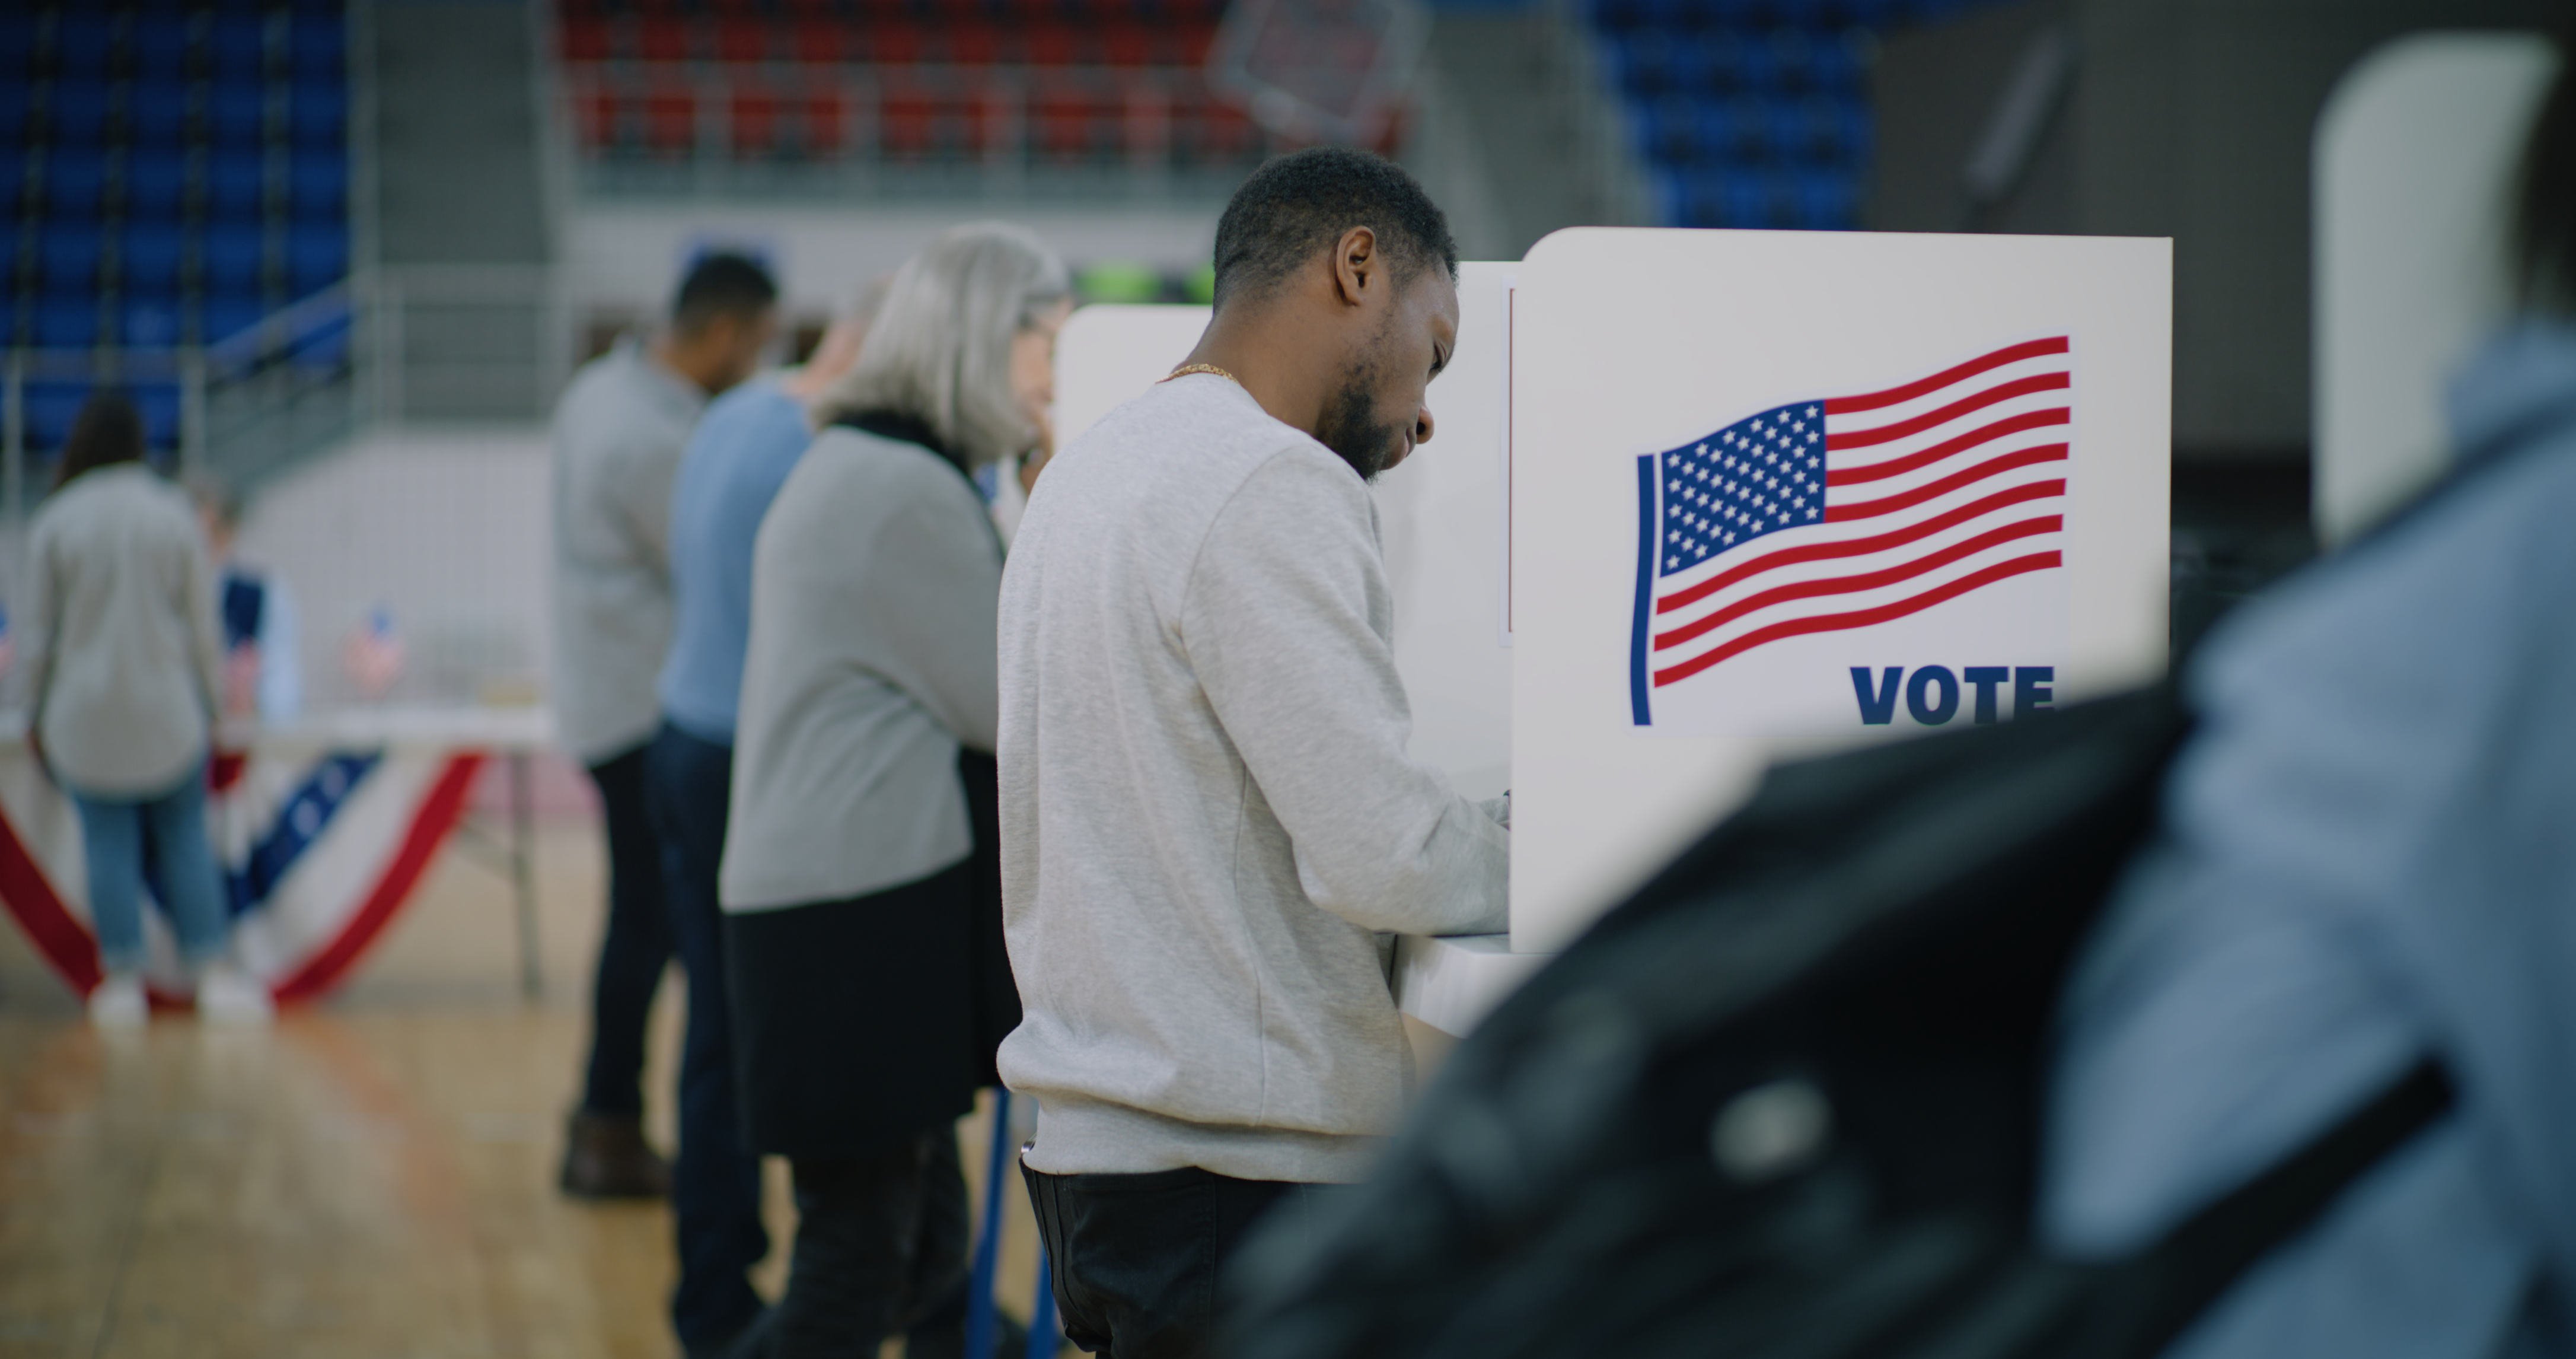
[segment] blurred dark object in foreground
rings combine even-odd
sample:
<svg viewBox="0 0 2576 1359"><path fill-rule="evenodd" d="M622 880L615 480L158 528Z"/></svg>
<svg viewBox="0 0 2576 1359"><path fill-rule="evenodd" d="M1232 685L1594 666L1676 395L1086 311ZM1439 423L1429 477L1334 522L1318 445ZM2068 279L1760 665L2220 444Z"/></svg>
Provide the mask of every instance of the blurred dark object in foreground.
<svg viewBox="0 0 2576 1359"><path fill-rule="evenodd" d="M2316 540L2311 524L2310 478L2305 458L2294 461L2177 462L2172 472L2171 513L2171 654L2177 665L2224 612L2316 555Z"/></svg>
<svg viewBox="0 0 2576 1359"><path fill-rule="evenodd" d="M2366 1110L2128 1259L2084 1266L2044 1257L2031 1240L2047 1042L2063 973L2152 818L2168 761L2189 724L2161 688L2012 723L1776 768L1747 809L1727 820L1497 1010L1455 1053L1375 1176L1310 1233L1294 1222L1257 1238L1241 1258L1234 1359L1518 1359L1570 1355L1945 1359L2142 1359L2157 1352L2245 1267L2311 1220L2352 1179L2448 1103L2440 1071L2419 1069Z"/></svg>

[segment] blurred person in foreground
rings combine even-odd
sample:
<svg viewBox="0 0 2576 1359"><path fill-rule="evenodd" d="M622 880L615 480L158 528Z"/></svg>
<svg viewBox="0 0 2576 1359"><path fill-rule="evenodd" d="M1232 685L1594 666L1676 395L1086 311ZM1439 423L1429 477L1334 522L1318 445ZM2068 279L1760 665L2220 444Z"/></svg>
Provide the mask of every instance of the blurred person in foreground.
<svg viewBox="0 0 2576 1359"><path fill-rule="evenodd" d="M761 1215L759 1160L740 1139L716 877L725 837L732 749L750 619L753 546L760 524L782 484L812 441L809 404L850 369L861 349L873 298L829 327L808 362L797 371L746 381L712 402L690 436L673 485L669 509L674 635L658 681L661 725L646 756L646 800L664 871L663 896L687 964L688 1022L680 1073L684 1160L689 1182L680 1206L680 1248L708 1325L686 1337L691 1355L729 1349L762 1306L746 1274L769 1250Z"/></svg>
<svg viewBox="0 0 2576 1359"><path fill-rule="evenodd" d="M300 713L303 693L296 611L291 593L277 577L241 561L233 552L244 508L238 493L221 483L206 479L191 486L210 555L218 571L217 598L225 648L224 713L229 716L254 716L264 723L287 723Z"/></svg>
<svg viewBox="0 0 2576 1359"><path fill-rule="evenodd" d="M996 719L995 616L1003 553L973 473L1034 446L1052 393L1053 339L1072 306L1066 267L1026 229L979 223L946 232L896 275L856 367L817 404L822 431L788 477L757 537L730 825L720 868L724 937L744 1120L754 1151L790 1159L799 1216L787 1291L737 1354L791 1358L872 1354L891 1332L908 1327L911 1359L963 1354L968 1228L955 1125L993 1075L994 1048L1019 1016L1002 942L991 754ZM721 756L667 727L656 749L711 764Z"/></svg>
<svg viewBox="0 0 2576 1359"><path fill-rule="evenodd" d="M1217 226L1215 316L1175 376L1105 417L1056 455L1014 541L1001 606L1001 782L1007 939L1027 1018L1002 1046L1003 1077L1042 1105L1024 1167L1070 1336L1085 1348L1131 1359L1205 1354L1220 1266L1264 1211L1305 1212L1318 1185L1360 1180L1402 1114L1413 1072L1387 978L1387 933L1450 934L1504 929L1507 843L1500 804L1474 805L1407 753L1410 713L1391 650L1392 606L1367 482L1432 437L1424 389L1449 360L1456 333L1455 248L1440 211L1401 169L1365 152L1318 148L1270 161L1239 189Z"/></svg>
<svg viewBox="0 0 2576 1359"><path fill-rule="evenodd" d="M190 499L145 464L145 431L135 406L119 393L94 395L79 413L60 463L55 489L35 516L30 532L23 614L32 713L28 729L39 759L72 799L82 827L90 909L105 980L89 995L90 1018L101 1027L132 1028L148 1019L141 972L146 957L141 901L147 843L202 1018L222 1022L264 1022L272 1012L269 992L226 958L231 923L206 821L207 764L225 682L210 563Z"/></svg>
<svg viewBox="0 0 2576 1359"><path fill-rule="evenodd" d="M2185 688L2201 722L2168 783L2162 828L2082 959L2064 1002L2041 1226L2053 1248L2078 1258L2121 1253L2145 1243L2342 1120L2429 1053L2441 1059L2459 1092L2455 1110L2354 1185L2319 1222L2244 1278L2166 1353L2196 1359L2478 1359L2576 1355L2576 811L2576 625L2576 145L2576 90L2563 67L2527 148L2517 219L2523 316L2464 367L2448 394L2459 484L2224 621L2188 669Z"/></svg>
<svg viewBox="0 0 2576 1359"><path fill-rule="evenodd" d="M734 386L753 372L776 330L776 286L758 263L721 252L701 258L682 281L667 328L646 342L629 337L573 377L556 412L553 457L555 669L551 692L561 740L588 769L601 798L608 857L608 912L595 974L591 1045L580 1107L572 1117L559 1183L566 1193L585 1198L654 1197L670 1189L671 1171L643 1138L641 1080L650 1007L675 947L662 892L663 865L645 811L644 752L660 719L654 681L670 641L672 601L667 559L670 493L684 443L709 398ZM675 1310L684 1338L702 1321L685 1267Z"/></svg>

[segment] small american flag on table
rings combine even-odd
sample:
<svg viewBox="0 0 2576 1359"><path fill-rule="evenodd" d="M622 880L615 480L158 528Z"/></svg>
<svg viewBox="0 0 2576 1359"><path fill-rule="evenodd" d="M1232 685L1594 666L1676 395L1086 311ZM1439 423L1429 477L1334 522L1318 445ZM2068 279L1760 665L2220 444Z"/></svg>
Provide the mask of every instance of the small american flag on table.
<svg viewBox="0 0 2576 1359"><path fill-rule="evenodd" d="M1768 409L1680 447L1639 457L1640 557L1631 658L1632 698L1637 725L1652 724L1652 694L1775 641L1889 623L2013 577L2060 568L2071 415L2072 363L2070 341L2062 335L2010 345L1902 385L1861 394L1793 402Z"/></svg>

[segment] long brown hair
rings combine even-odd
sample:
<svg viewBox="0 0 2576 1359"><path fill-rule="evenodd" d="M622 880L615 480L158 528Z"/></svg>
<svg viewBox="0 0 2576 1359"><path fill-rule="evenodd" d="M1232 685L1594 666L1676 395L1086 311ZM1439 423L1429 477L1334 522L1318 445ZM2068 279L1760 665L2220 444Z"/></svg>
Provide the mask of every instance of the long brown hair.
<svg viewBox="0 0 2576 1359"><path fill-rule="evenodd" d="M145 458L146 438L141 415L132 401L120 391L102 390L91 396L80 411L62 453L53 485L57 490L88 471L121 463L140 462Z"/></svg>

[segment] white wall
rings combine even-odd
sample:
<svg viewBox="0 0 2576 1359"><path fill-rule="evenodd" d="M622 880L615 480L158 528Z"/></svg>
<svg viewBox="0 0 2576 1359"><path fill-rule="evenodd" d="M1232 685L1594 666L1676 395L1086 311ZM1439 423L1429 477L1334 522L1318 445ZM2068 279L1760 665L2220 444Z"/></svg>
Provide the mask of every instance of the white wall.
<svg viewBox="0 0 2576 1359"><path fill-rule="evenodd" d="M542 428L369 434L263 488L247 508L235 555L283 580L297 601L309 706L327 706L357 697L338 661L341 642L378 605L389 609L408 652L408 671L391 698L422 703L540 697L550 651L548 442Z"/></svg>

